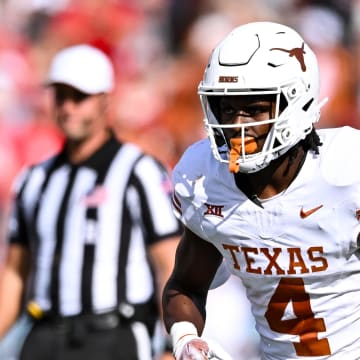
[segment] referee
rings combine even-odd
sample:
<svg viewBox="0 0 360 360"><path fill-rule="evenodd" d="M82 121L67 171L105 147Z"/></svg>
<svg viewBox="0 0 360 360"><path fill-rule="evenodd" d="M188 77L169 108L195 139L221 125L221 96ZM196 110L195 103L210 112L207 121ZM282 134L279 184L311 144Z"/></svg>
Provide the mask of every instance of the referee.
<svg viewBox="0 0 360 360"><path fill-rule="evenodd" d="M23 172L16 181L13 206L8 228L8 253L0 284L0 339L15 322L24 305L34 324L21 350L20 360L111 360L149 360L153 358L152 339L155 323L159 317L159 294L172 268L173 254L182 228L172 213L169 197L171 189L168 174L156 160L142 152L133 144L119 142L108 128L107 121L109 97L114 85L113 69L110 60L99 50L88 45L75 45L62 50L53 58L48 77L48 84L54 89L54 100L57 123L65 136L64 149L54 157Z"/></svg>

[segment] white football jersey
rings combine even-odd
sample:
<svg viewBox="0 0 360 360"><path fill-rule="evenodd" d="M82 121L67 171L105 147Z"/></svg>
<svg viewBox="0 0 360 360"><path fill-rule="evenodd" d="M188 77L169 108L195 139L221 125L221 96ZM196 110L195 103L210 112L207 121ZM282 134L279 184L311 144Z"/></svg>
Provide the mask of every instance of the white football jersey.
<svg viewBox="0 0 360 360"><path fill-rule="evenodd" d="M186 151L174 170L173 177L175 189L174 202L175 211L184 224L197 235L213 244L223 255L231 272L242 278L256 321L256 327L261 337L262 358L267 360L314 359L360 359L360 253L357 238L360 227L360 174L357 156L360 143L360 131L347 127L335 129L318 130L322 143L319 156L308 152L304 165L296 178L284 192L263 202L263 208L248 199L237 187L233 175L228 170L227 164L223 164L214 159L207 139L194 144Z"/></svg>

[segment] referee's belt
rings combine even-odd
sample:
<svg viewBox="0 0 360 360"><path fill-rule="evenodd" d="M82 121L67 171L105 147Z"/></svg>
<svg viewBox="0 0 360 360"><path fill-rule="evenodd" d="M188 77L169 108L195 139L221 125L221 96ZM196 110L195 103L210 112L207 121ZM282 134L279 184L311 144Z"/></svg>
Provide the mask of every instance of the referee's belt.
<svg viewBox="0 0 360 360"><path fill-rule="evenodd" d="M46 314L40 319L34 319L36 323L41 324L55 326L53 327L68 329L80 326L90 332L95 332L109 330L117 328L125 323L121 318L118 313L114 311L98 314L84 314L72 316L61 316L50 314Z"/></svg>
<svg viewBox="0 0 360 360"><path fill-rule="evenodd" d="M40 307L35 302L29 302L27 306L27 311L31 318L38 323L50 324L57 327L71 328L78 325L87 329L87 331L94 332L114 329L118 327L127 325L135 321L147 323L146 314L150 315L148 312L149 308L147 303L134 305L124 303L119 305L119 310L114 310L107 312L95 314L81 314L70 316L61 316L50 311L46 312L42 311ZM156 316L155 314L151 314L151 317Z"/></svg>

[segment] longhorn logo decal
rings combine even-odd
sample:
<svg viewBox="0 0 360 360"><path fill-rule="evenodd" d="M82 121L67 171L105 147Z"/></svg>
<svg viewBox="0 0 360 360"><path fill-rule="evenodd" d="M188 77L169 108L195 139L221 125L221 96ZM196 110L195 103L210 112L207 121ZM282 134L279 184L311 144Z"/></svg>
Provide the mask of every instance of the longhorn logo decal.
<svg viewBox="0 0 360 360"><path fill-rule="evenodd" d="M270 51L276 50L285 52L289 53L290 58L291 57L295 57L296 59L299 63L303 72L306 72L306 67L304 59L304 54L306 54L306 52L304 50L304 44L303 42L301 48L295 48L288 50L289 49L277 48L271 48Z"/></svg>

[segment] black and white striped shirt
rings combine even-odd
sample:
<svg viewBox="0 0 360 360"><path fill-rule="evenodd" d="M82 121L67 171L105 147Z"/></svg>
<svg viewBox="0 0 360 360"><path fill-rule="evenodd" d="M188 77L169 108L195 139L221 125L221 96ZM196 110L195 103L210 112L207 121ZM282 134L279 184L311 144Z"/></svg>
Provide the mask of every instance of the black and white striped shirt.
<svg viewBox="0 0 360 360"><path fill-rule="evenodd" d="M43 310L66 316L84 313L95 313L116 309L122 301L133 303L144 303L154 296L154 283L151 267L147 258L146 247L158 241L180 234L181 228L172 211L170 200L171 184L167 173L157 161L141 152L139 148L131 144L122 144L112 138L84 163L74 165L70 164L64 152L45 162L30 168L20 176L16 184L16 195L9 225L9 241L30 247L32 266L31 277L28 288L28 297L36 302Z"/></svg>

